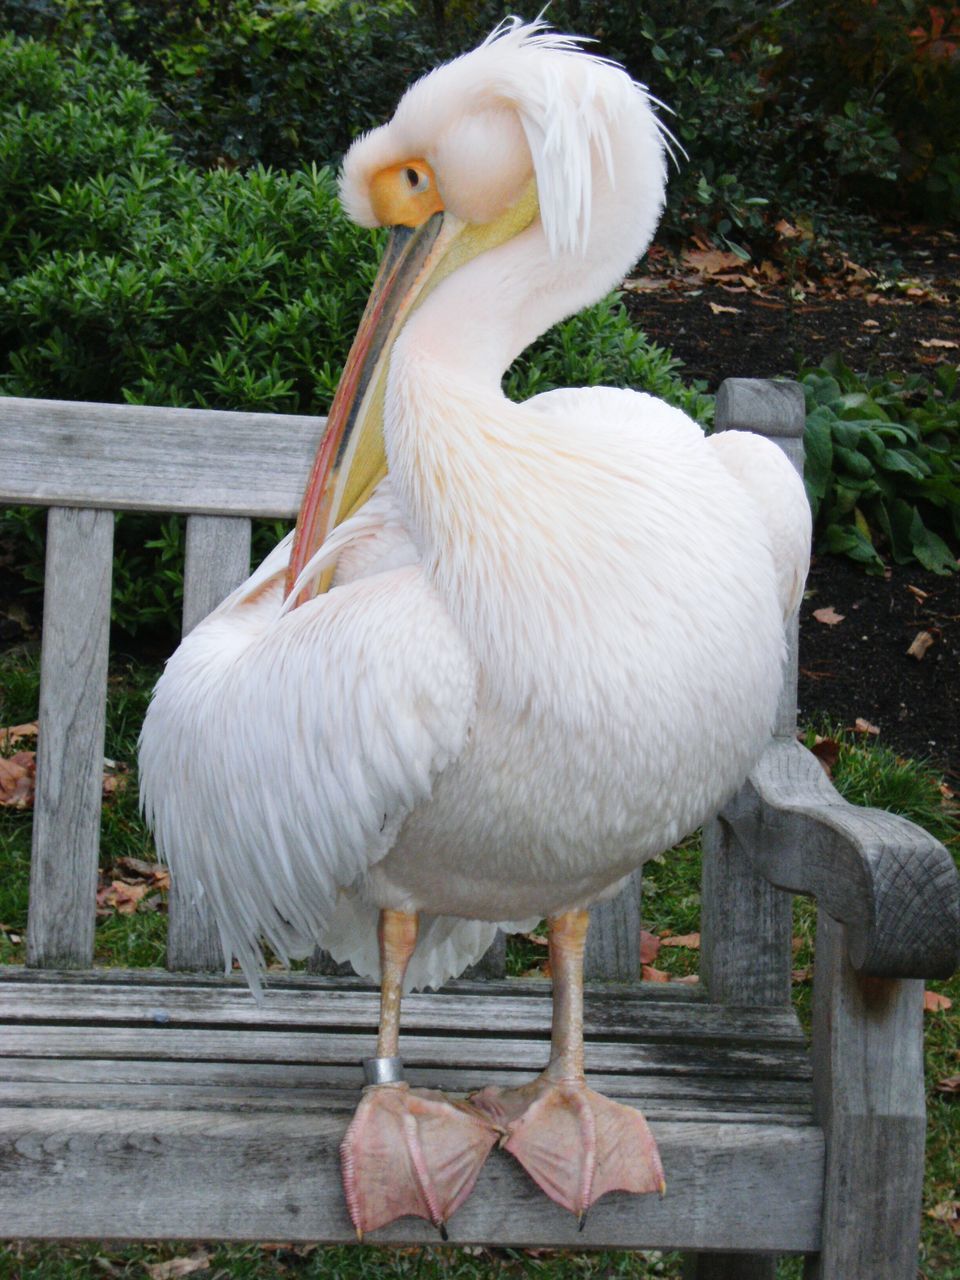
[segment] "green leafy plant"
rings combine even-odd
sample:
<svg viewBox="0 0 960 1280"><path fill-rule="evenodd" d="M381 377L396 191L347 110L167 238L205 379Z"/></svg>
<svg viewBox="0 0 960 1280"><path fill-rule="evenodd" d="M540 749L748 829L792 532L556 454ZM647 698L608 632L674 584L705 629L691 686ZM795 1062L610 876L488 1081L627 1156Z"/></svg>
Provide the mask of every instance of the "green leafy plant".
<svg viewBox="0 0 960 1280"><path fill-rule="evenodd" d="M818 368L804 369L800 376L807 396L806 481L822 549L848 556L873 571L882 571L881 550L887 551L898 564L915 560L935 573L949 573L957 567L956 547L960 536L960 387L956 368L941 365L932 382L918 375L860 378L835 357Z"/></svg>

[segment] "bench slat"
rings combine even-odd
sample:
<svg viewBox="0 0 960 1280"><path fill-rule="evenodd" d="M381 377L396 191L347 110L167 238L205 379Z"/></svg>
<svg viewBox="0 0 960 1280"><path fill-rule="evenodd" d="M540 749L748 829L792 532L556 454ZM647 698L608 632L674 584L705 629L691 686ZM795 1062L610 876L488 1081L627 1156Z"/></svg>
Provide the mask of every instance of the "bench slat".
<svg viewBox="0 0 960 1280"><path fill-rule="evenodd" d="M338 1148L353 1106L338 1110L243 1114L183 1111L0 1108L0 1198L4 1206L2 1231L12 1237L204 1239L215 1222L219 1239L352 1242L355 1238L341 1192ZM731 1248L804 1252L818 1248L823 1162L823 1135L816 1126L661 1122L652 1125L668 1176L666 1198L606 1196L593 1207L580 1234L575 1217L550 1202L505 1152L493 1151L473 1194L448 1225L451 1242L583 1248ZM371 1236L371 1242L437 1242L435 1229L415 1219L403 1219Z"/></svg>
<svg viewBox="0 0 960 1280"><path fill-rule="evenodd" d="M28 964L40 966L84 966L92 963L99 845L114 516L111 512L54 507L48 517L37 771L27 941Z"/></svg>
<svg viewBox="0 0 960 1280"><path fill-rule="evenodd" d="M182 632L186 635L250 574L251 522L248 518L193 515L187 521ZM172 970L214 971L223 968L223 953L214 921L207 907L195 899L191 891L174 879L171 884L167 946L167 965Z"/></svg>
<svg viewBox="0 0 960 1280"><path fill-rule="evenodd" d="M171 513L277 517L296 516L310 467L327 420L318 417L89 403L0 397L0 502L127 509Z"/></svg>

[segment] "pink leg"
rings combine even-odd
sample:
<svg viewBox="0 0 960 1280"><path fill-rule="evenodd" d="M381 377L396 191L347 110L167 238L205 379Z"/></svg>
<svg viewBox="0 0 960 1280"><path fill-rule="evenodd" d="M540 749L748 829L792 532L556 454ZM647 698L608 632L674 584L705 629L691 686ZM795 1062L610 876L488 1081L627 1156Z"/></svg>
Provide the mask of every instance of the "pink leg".
<svg viewBox="0 0 960 1280"><path fill-rule="evenodd" d="M448 1101L437 1091L410 1089L399 1077L399 1019L403 977L417 938L417 916L385 910L379 919L382 972L379 1034L374 1069L377 1077L390 1081L368 1086L341 1145L341 1163L345 1197L358 1237L407 1214L431 1220L445 1236L444 1223L470 1194L484 1162L499 1133L485 1117L465 1103Z"/></svg>
<svg viewBox="0 0 960 1280"><path fill-rule="evenodd" d="M642 1194L666 1189L658 1151L645 1119L637 1109L612 1102L587 1087L584 1072L583 1029L583 954L588 918L586 911L573 911L549 920L550 961L554 987L554 1010L550 1062L541 1076L526 1086L505 1091L491 1086L469 1100L507 1133L504 1145L551 1198L576 1214L582 1223L589 1206L608 1191L621 1190Z"/></svg>

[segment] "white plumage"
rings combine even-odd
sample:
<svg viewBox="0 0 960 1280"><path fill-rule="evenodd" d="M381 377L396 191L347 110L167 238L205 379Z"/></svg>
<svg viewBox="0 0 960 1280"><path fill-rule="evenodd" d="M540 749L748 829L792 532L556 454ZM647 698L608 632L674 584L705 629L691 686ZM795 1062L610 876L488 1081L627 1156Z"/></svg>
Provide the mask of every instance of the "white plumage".
<svg viewBox="0 0 960 1280"><path fill-rule="evenodd" d="M376 222L370 193L376 176L420 156L434 173L448 225L485 228L519 207L533 180L539 213L516 232L461 262L453 250L382 357L382 430L389 477L325 542L300 584L337 563L333 588L295 607L283 597L290 538L183 643L157 685L141 738L143 804L163 855L212 904L226 950L256 986L262 936L281 957L304 955L320 944L370 977L379 973L375 924L381 907L424 914L407 985L438 985L484 953L498 923L535 919L585 905L615 891L624 876L700 823L740 784L770 734L781 681L784 620L799 604L809 545L809 514L801 482L774 444L743 434L709 438L683 413L641 393L613 389L557 390L516 406L502 395L499 379L517 353L550 324L604 295L645 249L660 211L664 179L662 135L643 91L620 70L531 25L514 24L409 90L391 123L355 144L343 167L344 207L361 222Z"/></svg>

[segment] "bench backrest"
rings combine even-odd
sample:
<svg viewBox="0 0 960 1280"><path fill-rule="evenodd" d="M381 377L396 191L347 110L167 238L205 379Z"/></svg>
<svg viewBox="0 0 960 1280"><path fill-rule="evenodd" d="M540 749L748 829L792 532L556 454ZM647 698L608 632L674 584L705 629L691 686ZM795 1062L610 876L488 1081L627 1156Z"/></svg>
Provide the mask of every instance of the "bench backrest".
<svg viewBox="0 0 960 1280"><path fill-rule="evenodd" d="M0 505L33 504L49 507L42 643L37 774L26 962L45 968L89 967L93 961L110 613L114 512L128 509L187 516L183 625L185 634L249 574L252 517L294 518L325 420L314 417L0 398ZM731 379L722 386L717 403L717 427L754 430L773 436L802 467L803 400L797 384ZM587 958L588 976L627 979L639 973L640 873L616 900L594 909ZM176 970L216 970L223 964L213 925L174 884L171 891L166 965ZM783 945L782 908L778 903L777 943L756 933L738 939L744 972L777 975L752 985L761 1004L779 997L789 965L789 925ZM794 733L796 634L777 732ZM736 910L736 903L723 904L724 888L704 877L716 913Z"/></svg>

